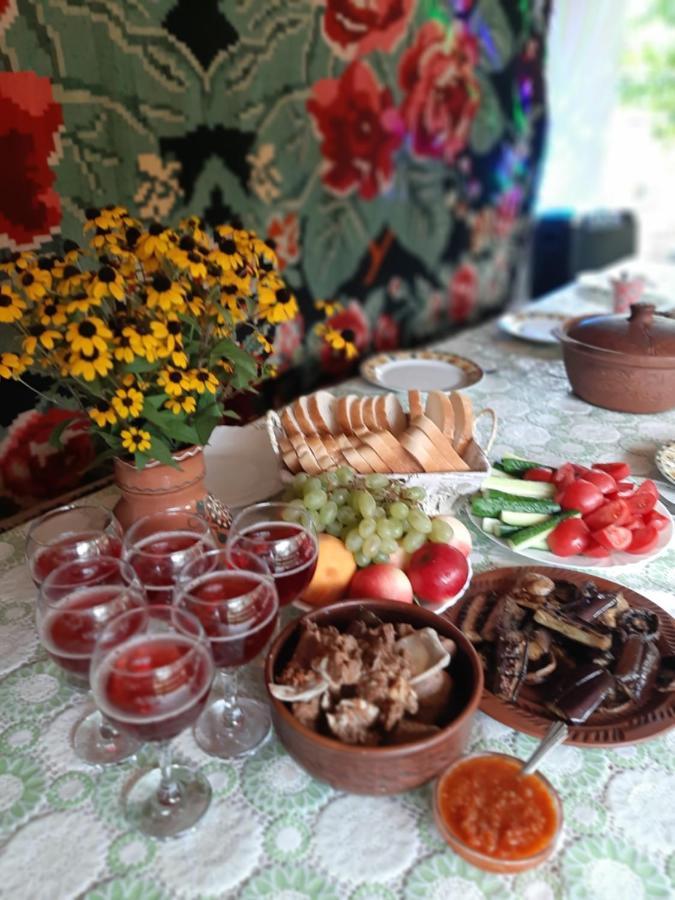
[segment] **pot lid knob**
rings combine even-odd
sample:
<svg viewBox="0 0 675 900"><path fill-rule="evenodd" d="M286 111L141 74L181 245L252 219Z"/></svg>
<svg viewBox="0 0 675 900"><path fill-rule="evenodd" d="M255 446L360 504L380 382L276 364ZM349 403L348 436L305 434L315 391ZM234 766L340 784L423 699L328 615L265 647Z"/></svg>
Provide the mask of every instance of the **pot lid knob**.
<svg viewBox="0 0 675 900"><path fill-rule="evenodd" d="M631 325L635 325L641 328L649 328L652 324L655 311L655 307L653 304L641 303L636 303L631 306L629 321Z"/></svg>

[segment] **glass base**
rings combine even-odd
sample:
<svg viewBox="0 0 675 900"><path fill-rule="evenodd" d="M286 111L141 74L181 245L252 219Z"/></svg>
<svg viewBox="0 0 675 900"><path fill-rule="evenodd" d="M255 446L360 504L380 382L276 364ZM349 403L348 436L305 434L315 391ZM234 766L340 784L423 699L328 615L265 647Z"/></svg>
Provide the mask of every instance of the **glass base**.
<svg viewBox="0 0 675 900"><path fill-rule="evenodd" d="M204 776L184 766L171 765L172 777L178 790L174 800L162 804L157 796L161 778L160 768L153 769L140 777L127 791L124 802L126 815L130 824L146 834L158 838L167 838L179 835L191 829L202 817L210 805L212 791L209 783Z"/></svg>
<svg viewBox="0 0 675 900"><path fill-rule="evenodd" d="M123 733L117 731L110 726L98 710L94 710L78 723L72 735L72 744L74 751L79 758L93 765L106 765L115 764L127 759L135 753L141 745L139 741Z"/></svg>
<svg viewBox="0 0 675 900"><path fill-rule="evenodd" d="M271 716L267 705L250 698L237 698L237 705L241 714L232 722L227 720L225 714L226 707L223 700L217 700L208 706L195 725L193 733L197 744L208 754L222 758L229 758L247 754L257 747L269 733L271 726Z"/></svg>

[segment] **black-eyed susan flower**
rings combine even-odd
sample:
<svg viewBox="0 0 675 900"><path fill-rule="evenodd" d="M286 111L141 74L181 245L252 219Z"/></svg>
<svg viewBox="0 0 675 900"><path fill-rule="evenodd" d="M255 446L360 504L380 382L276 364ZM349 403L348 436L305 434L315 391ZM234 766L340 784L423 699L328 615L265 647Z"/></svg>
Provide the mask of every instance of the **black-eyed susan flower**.
<svg viewBox="0 0 675 900"><path fill-rule="evenodd" d="M104 264L95 274L89 286L89 291L95 298L100 299L110 296L117 300L123 300L125 293L125 284L123 276L112 265Z"/></svg>
<svg viewBox="0 0 675 900"><path fill-rule="evenodd" d="M113 355L116 360L120 362L129 363L134 362L135 354L131 346L130 338L122 332L114 336L113 340L114 346Z"/></svg>
<svg viewBox="0 0 675 900"><path fill-rule="evenodd" d="M46 299L40 307L38 312L41 325L58 327L65 324L67 321L63 305L52 299Z"/></svg>
<svg viewBox="0 0 675 900"><path fill-rule="evenodd" d="M358 350L354 342L354 334L349 328L341 331L329 326L323 326L317 330L327 344L333 349L344 353L347 359L352 359L358 356Z"/></svg>
<svg viewBox="0 0 675 900"><path fill-rule="evenodd" d="M217 377L209 370L205 368L200 368L191 370L191 374L193 381L193 389L197 391L200 395L206 392L213 394L217 392L219 385Z"/></svg>
<svg viewBox="0 0 675 900"><path fill-rule="evenodd" d="M41 270L35 268L23 273L19 280L20 289L29 299L34 301L39 300L45 296L50 288L52 279L50 272Z"/></svg>
<svg viewBox="0 0 675 900"><path fill-rule="evenodd" d="M229 237L225 238L219 237L217 241L217 247L209 255L209 259L220 267L225 272L236 272L240 270L244 267L244 256L233 237Z"/></svg>
<svg viewBox="0 0 675 900"><path fill-rule="evenodd" d="M68 355L64 363L68 373L77 377L81 376L86 381L92 381L98 376L105 376L112 370L113 366L112 358L109 353L103 352L94 347L93 352L89 353L82 351L77 352L71 351Z"/></svg>
<svg viewBox="0 0 675 900"><path fill-rule="evenodd" d="M64 297L73 295L83 290L85 283L90 277L88 273L83 273L75 264L67 264L64 268L61 278L56 288L57 292Z"/></svg>
<svg viewBox="0 0 675 900"><path fill-rule="evenodd" d="M183 307L184 301L184 290L178 283L174 282L164 273L158 272L154 276L148 289L146 302L149 308L153 309L157 307L161 308L164 312L169 312L174 309Z"/></svg>
<svg viewBox="0 0 675 900"><path fill-rule="evenodd" d="M198 389L196 380L193 378L192 374L180 369L169 367L160 372L157 378L157 382L170 397L178 397L187 392L193 389Z"/></svg>
<svg viewBox="0 0 675 900"><path fill-rule="evenodd" d="M102 352L107 352L108 343L112 338L112 332L100 317L89 317L78 322L73 322L67 327L66 338L74 351L90 355L95 348Z"/></svg>
<svg viewBox="0 0 675 900"><path fill-rule="evenodd" d="M176 415L183 413L190 414L196 412L196 400L194 396L189 395L178 398L171 398L166 401L164 406Z"/></svg>
<svg viewBox="0 0 675 900"><path fill-rule="evenodd" d="M75 241L69 240L65 240L63 246L64 263L67 265L74 265L79 259L82 256L83 252L79 245Z"/></svg>
<svg viewBox="0 0 675 900"><path fill-rule="evenodd" d="M198 216L194 215L180 221L179 226L181 230L189 231L194 240L198 243L208 243L209 239L208 235L204 230L204 221Z"/></svg>
<svg viewBox="0 0 675 900"><path fill-rule="evenodd" d="M149 321L139 321L122 329L122 336L127 339L135 355L139 356L150 362L155 362L158 358L160 353L165 345L168 334L165 324L156 320Z"/></svg>
<svg viewBox="0 0 675 900"><path fill-rule="evenodd" d="M96 402L95 406L88 410L88 415L100 428L104 428L108 425L114 425L117 421L117 416L110 403L105 400L101 399Z"/></svg>
<svg viewBox="0 0 675 900"><path fill-rule="evenodd" d="M109 249L112 249L118 246L120 242L120 236L119 231L115 228L96 228L96 233L90 240L91 247L98 252L104 252Z"/></svg>
<svg viewBox="0 0 675 900"><path fill-rule="evenodd" d="M153 222L149 227L147 232L141 235L138 240L136 246L136 251L139 258L144 261L152 259L158 260L168 252L170 244L167 230L159 222Z"/></svg>
<svg viewBox="0 0 675 900"><path fill-rule="evenodd" d="M121 435L122 446L131 453L141 452L142 453L149 451L152 444L150 433L135 426L132 426L121 431Z"/></svg>
<svg viewBox="0 0 675 900"><path fill-rule="evenodd" d="M342 304L338 301L328 300L317 300L314 305L317 311L321 312L328 318L340 312L343 308Z"/></svg>
<svg viewBox="0 0 675 900"><path fill-rule="evenodd" d="M250 242L250 250L253 256L255 268L259 269L266 272L278 268L278 259L274 250L266 243L255 235L253 235Z"/></svg>
<svg viewBox="0 0 675 900"><path fill-rule="evenodd" d="M22 317L23 313L26 309L26 304L24 300L15 293L7 283L2 283L0 286L0 323L9 323L18 321Z"/></svg>
<svg viewBox="0 0 675 900"><path fill-rule="evenodd" d="M188 291L186 294L184 299L186 310L190 312L194 316L198 317L203 314L205 307L204 299L199 294L194 291Z"/></svg>
<svg viewBox="0 0 675 900"><path fill-rule="evenodd" d="M111 214L110 210L91 207L85 210L85 223L83 227L85 231L96 229L101 229L112 230L118 225L117 218Z"/></svg>
<svg viewBox="0 0 675 900"><path fill-rule="evenodd" d="M161 357L169 356L173 365L179 368L186 368L188 364L188 357L185 351L183 341L183 325L180 319L174 314L170 314L167 318L165 325L168 333L166 339L165 346L160 354Z"/></svg>
<svg viewBox="0 0 675 900"><path fill-rule="evenodd" d="M256 332L256 338L265 353L271 354L273 351L273 346L265 335L261 332Z"/></svg>
<svg viewBox="0 0 675 900"><path fill-rule="evenodd" d="M259 305L258 314L260 318L273 324L277 324L294 318L298 313L298 305L295 297L278 276L272 274L260 280L258 288L258 301Z"/></svg>
<svg viewBox="0 0 675 900"><path fill-rule="evenodd" d="M22 345L25 352L31 355L33 355L39 347L49 350L53 350L56 342L61 341L61 333L55 329L51 329L44 325L38 323L30 326L27 330L27 335L23 340Z"/></svg>
<svg viewBox="0 0 675 900"><path fill-rule="evenodd" d="M4 352L0 354L0 378L8 379L20 377L26 369L28 364L26 361L30 357L21 356L12 352Z"/></svg>
<svg viewBox="0 0 675 900"><path fill-rule="evenodd" d="M101 305L101 300L88 293L84 290L79 290L68 302L66 307L67 313L72 314L78 312L86 314L93 310L97 310Z"/></svg>
<svg viewBox="0 0 675 900"><path fill-rule="evenodd" d="M134 387L117 389L112 399L112 405L115 411L120 418L136 418L140 416L143 408L144 399L142 393Z"/></svg>

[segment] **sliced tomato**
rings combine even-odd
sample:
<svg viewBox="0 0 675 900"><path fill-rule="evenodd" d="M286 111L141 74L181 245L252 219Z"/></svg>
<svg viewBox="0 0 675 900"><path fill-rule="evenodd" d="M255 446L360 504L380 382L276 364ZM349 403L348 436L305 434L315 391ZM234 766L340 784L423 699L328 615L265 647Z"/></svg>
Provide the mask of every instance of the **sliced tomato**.
<svg viewBox="0 0 675 900"><path fill-rule="evenodd" d="M552 482L554 473L552 469L541 467L526 470L523 480L545 482Z"/></svg>
<svg viewBox="0 0 675 900"><path fill-rule="evenodd" d="M584 516L584 521L589 529L593 531L599 530L613 524L618 525L625 525L631 518L632 514L625 500L619 499L611 501L605 502L602 506Z"/></svg>
<svg viewBox="0 0 675 900"><path fill-rule="evenodd" d="M632 495L625 499L634 515L641 515L650 511L654 508L658 499L658 491L653 481L647 479L642 483Z"/></svg>
<svg viewBox="0 0 675 900"><path fill-rule="evenodd" d="M590 533L583 520L574 518L565 520L557 525L548 537L547 542L551 551L555 554L563 557L583 553L590 541Z"/></svg>
<svg viewBox="0 0 675 900"><path fill-rule="evenodd" d="M658 531L665 530L669 525L672 519L654 510L652 510L644 515L643 518L646 525L654 527Z"/></svg>
<svg viewBox="0 0 675 900"><path fill-rule="evenodd" d="M616 482L616 489L607 496L611 499L622 499L632 495L636 491L637 487L636 485L630 482Z"/></svg>
<svg viewBox="0 0 675 900"><path fill-rule="evenodd" d="M632 538L630 545L626 548L628 553L638 554L642 554L650 552L658 545L659 533L654 526L649 525L642 528L639 528L631 532Z"/></svg>
<svg viewBox="0 0 675 900"><path fill-rule="evenodd" d="M647 524L643 516L636 516L625 523L625 527L632 531L643 527Z"/></svg>
<svg viewBox="0 0 675 900"><path fill-rule="evenodd" d="M632 533L629 529L622 526L614 525L609 525L592 533L592 538L605 547L610 550L625 550L631 545L632 539Z"/></svg>
<svg viewBox="0 0 675 900"><path fill-rule="evenodd" d="M608 494L616 489L616 482L612 476L605 472L600 470L588 469L584 469L580 474L583 479L591 483L596 485L603 494Z"/></svg>
<svg viewBox="0 0 675 900"><path fill-rule="evenodd" d="M591 541L587 547L583 552L583 555L598 558L605 558L610 556L611 552L609 549L591 538Z"/></svg>
<svg viewBox="0 0 675 900"><path fill-rule="evenodd" d="M592 468L605 472L617 481L621 481L629 477L631 473L629 465L624 462L611 462L607 463L593 463Z"/></svg>
<svg viewBox="0 0 675 900"><path fill-rule="evenodd" d="M601 506L604 502L604 497L598 487L583 479L579 478L566 487L560 501L560 505L565 509L569 510L572 509L577 510L584 515L591 512Z"/></svg>
<svg viewBox="0 0 675 900"><path fill-rule="evenodd" d="M571 463L567 462L554 471L553 478L553 483L560 487L565 487L573 482L576 478L574 466Z"/></svg>

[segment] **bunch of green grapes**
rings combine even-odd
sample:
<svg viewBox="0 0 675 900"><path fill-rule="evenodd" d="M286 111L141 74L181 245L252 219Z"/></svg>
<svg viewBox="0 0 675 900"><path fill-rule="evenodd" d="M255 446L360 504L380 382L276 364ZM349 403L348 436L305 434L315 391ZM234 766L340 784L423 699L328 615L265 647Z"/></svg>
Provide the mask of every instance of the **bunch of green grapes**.
<svg viewBox="0 0 675 900"><path fill-rule="evenodd" d="M426 495L424 488L417 486L406 486L381 474L357 475L350 467L343 466L313 478L304 473L297 473L281 499L298 509L298 520L308 512L318 532L325 532L341 539L353 555L357 566L362 567L372 564L388 562L391 555L401 547L408 553L413 553L429 540L443 543L450 539L452 531L449 525L440 518L430 518L423 510L421 504ZM289 521L295 517L291 509L288 514Z"/></svg>

